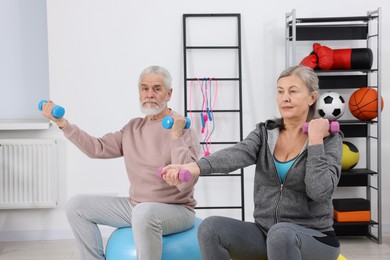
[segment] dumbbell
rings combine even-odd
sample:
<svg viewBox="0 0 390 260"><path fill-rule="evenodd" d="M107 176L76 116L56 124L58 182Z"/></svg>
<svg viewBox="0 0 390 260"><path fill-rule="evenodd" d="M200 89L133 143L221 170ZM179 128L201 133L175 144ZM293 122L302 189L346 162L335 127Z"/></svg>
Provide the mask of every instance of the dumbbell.
<svg viewBox="0 0 390 260"><path fill-rule="evenodd" d="M51 113L53 117L54 116L56 118L61 118L63 117L65 113L65 109L62 107L57 105L52 109ZM42 107L44 103L49 102L46 100L41 100L38 105L39 110L42 111Z"/></svg>
<svg viewBox="0 0 390 260"><path fill-rule="evenodd" d="M179 180L183 182L189 182L192 178L192 177L191 173L187 170L181 169L179 172ZM162 178L162 168L159 168L156 173L159 178Z"/></svg>
<svg viewBox="0 0 390 260"><path fill-rule="evenodd" d="M329 128L329 132L333 134L336 133L338 133L340 131L340 127L339 122L335 121L330 121ZM308 122L305 122L302 127L303 132L306 133L308 132Z"/></svg>
<svg viewBox="0 0 390 260"><path fill-rule="evenodd" d="M170 116L165 116L162 121L162 124L165 129L171 129L174 123L174 119ZM186 121L186 125L185 125L184 129L188 129L189 128L191 124L191 120L187 117L185 117Z"/></svg>

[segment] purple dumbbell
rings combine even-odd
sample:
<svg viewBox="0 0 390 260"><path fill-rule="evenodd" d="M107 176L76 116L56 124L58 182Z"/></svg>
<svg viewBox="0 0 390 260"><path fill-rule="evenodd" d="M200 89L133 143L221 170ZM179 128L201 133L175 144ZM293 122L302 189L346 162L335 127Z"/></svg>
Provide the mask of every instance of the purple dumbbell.
<svg viewBox="0 0 390 260"><path fill-rule="evenodd" d="M330 121L329 128L329 132L333 134L336 133L338 133L340 131L340 127L339 122L335 121ZM303 132L306 133L308 132L308 122L305 122L302 127Z"/></svg>
<svg viewBox="0 0 390 260"><path fill-rule="evenodd" d="M179 172L179 177L180 181L184 182L188 182L190 181L192 177L191 173L187 170L181 169ZM162 168L159 168L156 173L158 177L162 178Z"/></svg>

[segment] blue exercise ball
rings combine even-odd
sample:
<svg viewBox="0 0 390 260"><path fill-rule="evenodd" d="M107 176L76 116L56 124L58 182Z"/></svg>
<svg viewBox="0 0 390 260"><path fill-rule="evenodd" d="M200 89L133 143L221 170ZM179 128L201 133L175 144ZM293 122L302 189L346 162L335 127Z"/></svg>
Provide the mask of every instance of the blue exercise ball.
<svg viewBox="0 0 390 260"><path fill-rule="evenodd" d="M202 220L198 218L196 218L194 226L190 229L182 232L163 236L162 260L186 259L187 260L201 260L200 248L198 244L197 233L198 227ZM106 260L135 260L137 259L135 246L133 236L132 228L118 228L110 236L106 246Z"/></svg>

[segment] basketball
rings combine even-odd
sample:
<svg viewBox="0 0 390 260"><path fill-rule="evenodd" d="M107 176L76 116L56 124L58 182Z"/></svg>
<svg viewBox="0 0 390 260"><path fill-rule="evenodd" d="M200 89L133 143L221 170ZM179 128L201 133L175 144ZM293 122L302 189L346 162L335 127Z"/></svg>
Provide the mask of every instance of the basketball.
<svg viewBox="0 0 390 260"><path fill-rule="evenodd" d="M343 141L342 149L342 170L349 170L355 167L359 161L360 155L358 149L355 145L350 142L346 141Z"/></svg>
<svg viewBox="0 0 390 260"><path fill-rule="evenodd" d="M353 92L349 100L349 108L353 116L362 121L367 121L376 118L378 113L378 94L376 90L372 88L361 88ZM383 110L384 102L383 98L381 96L381 110Z"/></svg>

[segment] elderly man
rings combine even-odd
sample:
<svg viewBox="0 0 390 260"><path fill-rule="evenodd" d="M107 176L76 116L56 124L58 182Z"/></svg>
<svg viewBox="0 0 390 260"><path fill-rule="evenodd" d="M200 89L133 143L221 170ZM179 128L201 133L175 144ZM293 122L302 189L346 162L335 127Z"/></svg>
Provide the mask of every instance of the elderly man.
<svg viewBox="0 0 390 260"><path fill-rule="evenodd" d="M171 80L170 74L165 68L158 66L152 66L147 68L140 74L138 85L141 111L147 116L143 118L132 118L121 130L107 134L99 138L91 136L63 117L58 119L52 116L51 112L55 104L50 101L44 104L42 108L42 114L57 124L64 133L65 137L91 158L116 158L123 155L130 185L129 197L121 197L86 195L77 195L68 202L66 211L67 217L79 245L80 254L82 259L105 259L102 238L97 224L115 227L132 227L138 258L150 260L161 259L162 249L162 235L177 233L191 228L195 220L194 208L197 203L193 196L196 178L176 186L171 186L156 176L156 172L159 167L169 164L184 164L196 160L199 143L194 132L189 129L184 129L186 122L185 118L169 108L167 104L172 95ZM161 120L168 115L173 118L174 123L171 129L163 129Z"/></svg>

